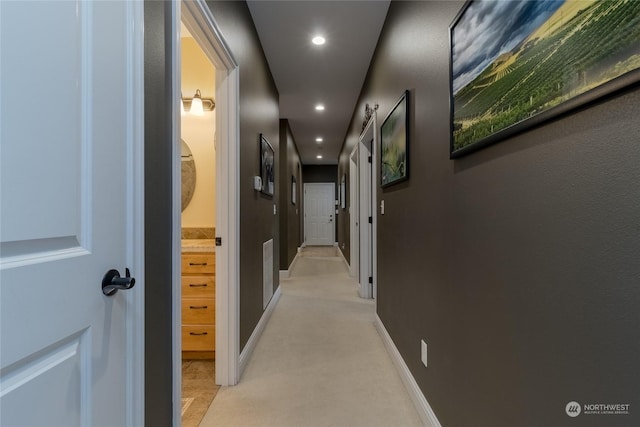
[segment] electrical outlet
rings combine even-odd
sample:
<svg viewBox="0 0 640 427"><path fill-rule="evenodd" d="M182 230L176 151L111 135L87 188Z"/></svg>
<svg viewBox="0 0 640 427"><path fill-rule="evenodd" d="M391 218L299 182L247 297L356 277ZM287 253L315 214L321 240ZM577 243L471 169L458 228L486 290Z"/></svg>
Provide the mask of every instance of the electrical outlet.
<svg viewBox="0 0 640 427"><path fill-rule="evenodd" d="M421 360L425 367L427 367L427 345L425 341L423 340L421 340Z"/></svg>

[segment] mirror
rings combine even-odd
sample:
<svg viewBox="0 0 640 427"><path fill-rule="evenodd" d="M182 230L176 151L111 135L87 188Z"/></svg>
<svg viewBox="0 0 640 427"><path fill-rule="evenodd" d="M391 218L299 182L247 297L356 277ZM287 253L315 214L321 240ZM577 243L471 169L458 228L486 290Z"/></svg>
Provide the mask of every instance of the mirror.
<svg viewBox="0 0 640 427"><path fill-rule="evenodd" d="M196 178L196 171L194 158L190 149L184 140L181 139L181 175L182 179L181 198L181 208L183 212L192 199L195 190Z"/></svg>

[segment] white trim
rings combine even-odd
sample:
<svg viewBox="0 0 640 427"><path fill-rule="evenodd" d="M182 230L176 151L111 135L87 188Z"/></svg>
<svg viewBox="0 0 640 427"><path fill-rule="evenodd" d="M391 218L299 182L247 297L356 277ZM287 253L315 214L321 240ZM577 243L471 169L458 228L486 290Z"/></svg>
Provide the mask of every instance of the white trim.
<svg viewBox="0 0 640 427"><path fill-rule="evenodd" d="M259 339L263 332L281 296L281 289L279 285L261 317L261 318L240 355L239 361L240 376L244 371L255 348Z"/></svg>
<svg viewBox="0 0 640 427"><path fill-rule="evenodd" d="M372 196L373 184L372 180L373 148L375 143L374 136L374 121L372 117L368 122L366 127L359 137L358 163L359 185L359 236L359 265L360 271L358 285L358 293L361 298L369 299L373 298L372 286L369 282L369 277L373 277L373 244L372 233L373 225L369 223L369 217L374 218L374 213L372 207ZM372 157L372 161L370 164L367 158ZM371 140L371 146L367 145Z"/></svg>
<svg viewBox="0 0 640 427"><path fill-rule="evenodd" d="M356 144L353 149L349 157L350 192L349 199L350 231L350 276L358 280L359 276L359 203L359 183L358 160L358 154L359 144Z"/></svg>
<svg viewBox="0 0 640 427"><path fill-rule="evenodd" d="M371 232L372 246L372 261L371 272L373 279L371 299L372 297L376 304L376 310L377 308L377 280L378 276L377 271L377 253L378 249L377 242L378 214L377 190L378 188L378 166L380 163L379 153L380 141L380 128L377 119L377 106L372 115L373 136L372 153L372 170L371 203L371 213L373 220L373 224Z"/></svg>
<svg viewBox="0 0 640 427"><path fill-rule="evenodd" d="M132 184L127 187L127 240L127 262L137 280L135 292L126 292L128 302L126 312L126 333L125 337L128 357L126 361L126 395L127 407L125 423L127 427L144 426L145 390L145 285L144 190L144 37L143 2L129 2L126 7L128 11L127 40L127 60L130 66L127 72L127 137L130 141L127 168L128 182Z"/></svg>
<svg viewBox="0 0 640 427"><path fill-rule="evenodd" d="M375 111L361 134L357 145L358 150L354 149L351 155L356 154L358 161L356 165L358 176L358 193L359 243L358 252L359 256L359 277L358 284L359 294L362 298L377 299L377 171L377 150L379 138L379 131L377 121L377 112ZM372 220L372 225L368 226L370 216ZM367 280L372 277L372 284ZM370 155L371 163L367 160ZM363 228L363 224L368 225ZM371 142L371 146L367 145Z"/></svg>
<svg viewBox="0 0 640 427"><path fill-rule="evenodd" d="M181 320L181 252L178 248L181 248L181 169L179 143L181 135L181 120L180 111L177 107L176 101L172 105L172 153L172 249L172 288L173 302L171 311L172 317L172 356L173 364L172 368L173 400L173 427L181 426L182 363L181 346L182 341ZM171 2L171 9L172 17L171 28L172 42L170 47L172 62L171 85L171 96L175 101L181 97L181 44L180 39L181 17L180 2Z"/></svg>
<svg viewBox="0 0 640 427"><path fill-rule="evenodd" d="M301 252L301 248L298 248L297 251L296 255L289 266L290 267L286 270L280 270L280 278L289 278L292 271L299 257L299 253Z"/></svg>
<svg viewBox="0 0 640 427"><path fill-rule="evenodd" d="M340 255L340 256L344 262L346 267L348 271L350 271L350 267L349 263L344 256L344 255L341 249L338 246L338 251Z"/></svg>
<svg viewBox="0 0 640 427"><path fill-rule="evenodd" d="M408 393L425 427L442 427L426 398L422 392L401 355L387 331L378 315L376 313L374 322L375 326L378 331Z"/></svg>

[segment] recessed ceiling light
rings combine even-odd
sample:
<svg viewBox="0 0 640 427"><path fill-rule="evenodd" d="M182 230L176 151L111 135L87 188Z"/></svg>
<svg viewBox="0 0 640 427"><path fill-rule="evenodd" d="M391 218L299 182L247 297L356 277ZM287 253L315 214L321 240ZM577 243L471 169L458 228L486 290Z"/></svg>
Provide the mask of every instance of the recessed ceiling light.
<svg viewBox="0 0 640 427"><path fill-rule="evenodd" d="M317 142L323 142L323 138L322 137L318 137L314 140Z"/></svg>
<svg viewBox="0 0 640 427"><path fill-rule="evenodd" d="M321 45L325 44L326 41L324 37L318 35L318 36L313 37L312 42L313 44L317 45Z"/></svg>
<svg viewBox="0 0 640 427"><path fill-rule="evenodd" d="M321 159L324 157L321 155L317 155L316 157L317 159Z"/></svg>
<svg viewBox="0 0 640 427"><path fill-rule="evenodd" d="M320 104L319 104L315 106L315 110L320 111L324 111L325 109L324 105Z"/></svg>

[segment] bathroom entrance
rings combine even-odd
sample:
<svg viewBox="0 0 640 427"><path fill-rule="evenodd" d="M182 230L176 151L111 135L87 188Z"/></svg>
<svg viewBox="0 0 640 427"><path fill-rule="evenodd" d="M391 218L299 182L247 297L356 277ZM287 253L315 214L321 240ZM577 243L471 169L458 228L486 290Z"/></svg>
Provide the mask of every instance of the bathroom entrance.
<svg viewBox="0 0 640 427"><path fill-rule="evenodd" d="M174 134L174 162L173 301L173 346L174 420L182 420L182 426L197 426L211 403L219 385L235 385L238 380L238 269L237 265L238 231L237 175L238 165L238 69L205 1L198 0L172 3L174 36L180 40L173 53L173 97L180 106L174 115L174 123L179 123Z"/></svg>
<svg viewBox="0 0 640 427"><path fill-rule="evenodd" d="M180 144L181 170L181 246L180 250L181 268L181 313L182 377L181 418L183 427L197 426L219 388L215 383L215 313L216 265L215 261L216 213L215 79L216 69L182 22L181 29L181 140Z"/></svg>

